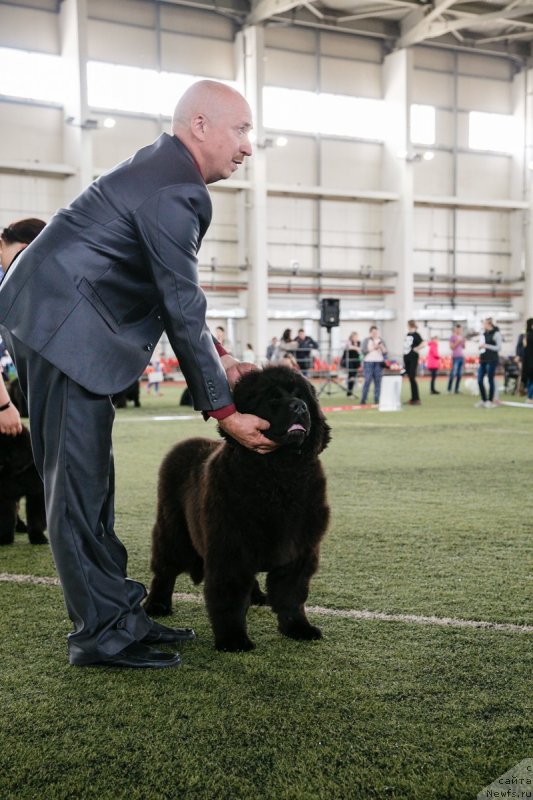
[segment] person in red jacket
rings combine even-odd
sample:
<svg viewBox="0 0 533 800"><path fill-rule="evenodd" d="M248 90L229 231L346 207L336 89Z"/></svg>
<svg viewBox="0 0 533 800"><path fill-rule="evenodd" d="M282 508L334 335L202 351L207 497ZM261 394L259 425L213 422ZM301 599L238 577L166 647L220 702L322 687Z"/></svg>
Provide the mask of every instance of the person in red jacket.
<svg viewBox="0 0 533 800"><path fill-rule="evenodd" d="M438 336L432 336L428 343L428 353L426 359L426 366L431 375L431 379L430 394L440 394L440 392L436 390L435 383L440 364L440 359L438 347Z"/></svg>

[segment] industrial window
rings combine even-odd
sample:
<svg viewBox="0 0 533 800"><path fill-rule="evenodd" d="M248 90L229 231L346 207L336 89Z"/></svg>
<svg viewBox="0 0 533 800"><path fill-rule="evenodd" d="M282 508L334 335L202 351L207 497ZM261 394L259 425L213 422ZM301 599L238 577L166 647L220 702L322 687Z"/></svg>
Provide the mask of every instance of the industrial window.
<svg viewBox="0 0 533 800"><path fill-rule="evenodd" d="M471 149L507 153L515 152L519 145L519 129L518 120L511 115L471 111L469 115L469 145Z"/></svg>
<svg viewBox="0 0 533 800"><path fill-rule="evenodd" d="M318 93L275 87L264 87L263 92L263 121L266 128L307 133L319 133L354 138L372 139L380 141L384 139L385 111L384 101L380 100L354 97L337 94Z"/></svg>
<svg viewBox="0 0 533 800"><path fill-rule="evenodd" d="M411 142L416 144L431 145L435 144L436 137L435 107L427 105L413 104L410 109L410 136Z"/></svg>

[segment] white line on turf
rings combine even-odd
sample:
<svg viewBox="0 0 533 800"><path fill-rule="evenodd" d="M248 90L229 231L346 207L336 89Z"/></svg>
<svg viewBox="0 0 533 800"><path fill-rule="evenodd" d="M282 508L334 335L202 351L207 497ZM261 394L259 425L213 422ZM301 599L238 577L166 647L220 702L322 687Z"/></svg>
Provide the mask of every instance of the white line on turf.
<svg viewBox="0 0 533 800"><path fill-rule="evenodd" d="M201 420L201 415L176 415L172 416L156 416L134 417L118 416L115 418L115 422L137 422L160 421L175 421L192 420L194 419Z"/></svg>
<svg viewBox="0 0 533 800"><path fill-rule="evenodd" d="M533 626L489 621L461 619L443 617L408 614L395 614L375 611L348 609L338 609L315 606L309 606L305 608L309 613L324 616L371 621L398 622L434 626L464 628L470 628L521 633L533 633ZM55 577L0 573L0 582L39 585L59 586L59 580ZM189 593L174 593L173 598L179 602L203 604L203 596Z"/></svg>

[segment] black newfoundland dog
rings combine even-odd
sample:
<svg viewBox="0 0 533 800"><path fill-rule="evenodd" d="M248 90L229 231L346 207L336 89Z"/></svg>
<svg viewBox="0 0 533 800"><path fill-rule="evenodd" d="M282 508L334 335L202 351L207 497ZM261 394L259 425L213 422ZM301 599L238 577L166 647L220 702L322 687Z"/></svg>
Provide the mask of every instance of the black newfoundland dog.
<svg viewBox="0 0 533 800"><path fill-rule="evenodd" d="M330 432L311 384L298 372L282 366L247 373L235 386L234 401L239 412L255 414L269 421L272 427L264 434L280 445L273 453L262 455L245 448L229 437L222 441L201 438L189 439L177 445L167 454L160 468L157 519L153 530L151 566L154 574L145 608L152 615L166 615L172 612L172 593L177 575L186 571L197 584L205 578L205 599L218 650L247 651L255 646L247 635L246 616L249 605L269 603L276 614L280 632L292 638L306 640L322 638L320 629L310 624L304 611L310 580L318 566L320 542L325 533L329 518L325 478L318 456L329 442ZM267 596L260 590L256 578L259 572L266 572Z"/></svg>
<svg viewBox="0 0 533 800"><path fill-rule="evenodd" d="M13 544L15 530L18 529L18 502L23 496L26 500L26 520L28 537L31 544L46 544L48 540L44 534L46 527L46 516L43 484L34 464L29 432L24 426L22 433L16 436L0 435L0 545Z"/></svg>

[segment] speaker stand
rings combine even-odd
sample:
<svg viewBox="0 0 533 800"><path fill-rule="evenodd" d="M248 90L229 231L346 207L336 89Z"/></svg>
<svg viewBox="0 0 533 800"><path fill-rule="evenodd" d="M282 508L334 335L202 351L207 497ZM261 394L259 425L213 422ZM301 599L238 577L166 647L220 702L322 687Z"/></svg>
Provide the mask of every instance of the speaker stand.
<svg viewBox="0 0 533 800"><path fill-rule="evenodd" d="M331 370L328 370L328 376L321 385L317 393L318 398L325 391L330 396L333 392L333 386L335 385L341 388L344 393L348 394L348 388L337 378L332 376ZM328 365L331 365L332 357L332 334L331 327L327 327L328 341Z"/></svg>

